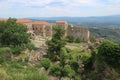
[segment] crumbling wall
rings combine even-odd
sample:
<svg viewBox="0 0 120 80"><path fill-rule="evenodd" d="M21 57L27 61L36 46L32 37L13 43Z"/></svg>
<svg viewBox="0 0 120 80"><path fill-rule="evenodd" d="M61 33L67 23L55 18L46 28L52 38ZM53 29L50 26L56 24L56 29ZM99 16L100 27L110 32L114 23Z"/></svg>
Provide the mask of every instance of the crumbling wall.
<svg viewBox="0 0 120 80"><path fill-rule="evenodd" d="M80 37L83 41L88 42L89 42L89 38L90 34L89 30L87 28L75 27L68 27L67 35L73 35L76 39L76 37Z"/></svg>

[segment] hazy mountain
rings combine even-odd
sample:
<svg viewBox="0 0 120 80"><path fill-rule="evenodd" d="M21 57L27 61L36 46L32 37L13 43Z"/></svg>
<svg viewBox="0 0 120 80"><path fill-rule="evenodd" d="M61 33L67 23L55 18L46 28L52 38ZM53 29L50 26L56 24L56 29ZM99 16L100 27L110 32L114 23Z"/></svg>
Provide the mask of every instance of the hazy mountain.
<svg viewBox="0 0 120 80"><path fill-rule="evenodd" d="M120 15L115 15L111 16L107 16L93 17L37 17L39 18L35 17L29 19L38 20L45 20L50 21L61 20L65 20L69 22L78 23L91 23L100 24L98 23L105 24L103 23L112 24L120 24Z"/></svg>

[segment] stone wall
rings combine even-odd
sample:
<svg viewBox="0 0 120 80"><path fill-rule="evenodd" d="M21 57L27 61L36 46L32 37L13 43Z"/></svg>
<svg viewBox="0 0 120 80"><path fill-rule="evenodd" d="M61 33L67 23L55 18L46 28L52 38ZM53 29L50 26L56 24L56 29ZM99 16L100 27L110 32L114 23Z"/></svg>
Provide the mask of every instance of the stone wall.
<svg viewBox="0 0 120 80"><path fill-rule="evenodd" d="M50 23L43 21L36 21L32 22L32 29L35 35L37 36L41 36L43 38L51 38L52 36L52 25Z"/></svg>
<svg viewBox="0 0 120 80"><path fill-rule="evenodd" d="M90 34L89 30L87 28L75 27L68 27L67 35L73 35L75 38L80 37L83 41L88 42L89 42L89 38Z"/></svg>

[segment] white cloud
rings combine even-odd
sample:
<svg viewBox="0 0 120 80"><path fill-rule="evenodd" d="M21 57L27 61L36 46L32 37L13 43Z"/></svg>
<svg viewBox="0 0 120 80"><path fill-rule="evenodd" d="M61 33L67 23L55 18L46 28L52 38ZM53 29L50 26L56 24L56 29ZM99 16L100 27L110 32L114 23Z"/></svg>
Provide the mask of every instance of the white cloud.
<svg viewBox="0 0 120 80"><path fill-rule="evenodd" d="M2 1L0 0L0 11L1 9L0 15L7 16L84 16L103 15L116 14L120 14L119 7L120 9L120 0L2 0ZM63 5L60 5L61 4Z"/></svg>

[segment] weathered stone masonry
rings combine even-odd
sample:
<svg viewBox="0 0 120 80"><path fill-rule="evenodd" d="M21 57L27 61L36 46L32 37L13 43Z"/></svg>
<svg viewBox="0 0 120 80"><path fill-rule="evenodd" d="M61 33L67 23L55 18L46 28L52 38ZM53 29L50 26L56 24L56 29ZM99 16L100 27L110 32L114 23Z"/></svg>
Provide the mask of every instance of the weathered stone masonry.
<svg viewBox="0 0 120 80"><path fill-rule="evenodd" d="M46 39L51 38L53 33L52 26L58 26L63 28L64 30L65 28L65 33L64 37L66 37L68 35L73 35L75 37L80 37L83 41L88 42L89 42L89 38L90 34L89 30L86 28L75 27L72 25L68 27L68 25L67 21L61 20L57 20L55 24L54 25L49 23L45 21L34 21L27 19L17 19L18 24L19 23L22 23L26 25L28 30L28 33L34 36L40 36L42 38ZM0 21L5 21L8 19L0 19Z"/></svg>
<svg viewBox="0 0 120 80"><path fill-rule="evenodd" d="M80 37L83 41L88 42L89 40L90 33L88 29L86 28L74 27L68 27L68 31L67 34L69 35L73 35L75 37Z"/></svg>

